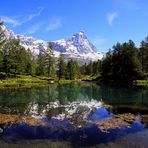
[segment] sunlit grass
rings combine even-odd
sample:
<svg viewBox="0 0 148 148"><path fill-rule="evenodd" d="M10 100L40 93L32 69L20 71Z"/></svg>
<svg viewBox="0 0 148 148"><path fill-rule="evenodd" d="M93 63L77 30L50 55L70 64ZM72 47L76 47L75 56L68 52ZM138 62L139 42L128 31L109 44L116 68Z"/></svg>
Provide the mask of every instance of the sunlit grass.
<svg viewBox="0 0 148 148"><path fill-rule="evenodd" d="M134 84L138 85L139 86L148 86L148 80L137 80L133 82L135 83Z"/></svg>
<svg viewBox="0 0 148 148"><path fill-rule="evenodd" d="M3 80L0 80L0 88L15 87L27 87L39 85L43 85L48 84L48 81L46 80L42 80L41 78L29 76L20 75L15 78L7 78Z"/></svg>
<svg viewBox="0 0 148 148"><path fill-rule="evenodd" d="M62 79L58 81L60 84L69 84L77 81L75 80L68 80Z"/></svg>

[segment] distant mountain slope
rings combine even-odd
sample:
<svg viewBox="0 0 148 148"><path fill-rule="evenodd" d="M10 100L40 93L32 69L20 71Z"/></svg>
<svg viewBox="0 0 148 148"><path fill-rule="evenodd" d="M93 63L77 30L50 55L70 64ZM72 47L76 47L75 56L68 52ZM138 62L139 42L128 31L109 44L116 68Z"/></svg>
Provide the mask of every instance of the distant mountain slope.
<svg viewBox="0 0 148 148"><path fill-rule="evenodd" d="M61 39L62 40L52 41L50 42L53 47L54 51L55 57L58 57L60 54L61 53L63 54L66 60L72 59L76 60L80 63L87 63L90 61L95 61L99 59L102 59L104 54L100 52L97 52L97 50L95 46L90 42L84 32L80 31L71 37L67 40ZM13 32L14 31L8 30L4 25L2 29L4 30L7 39L8 38L16 38L20 40L20 44L26 48L27 49L29 48L34 56L36 56L41 52L46 52L48 43L42 40L39 40L32 37L28 37L23 35L18 35Z"/></svg>

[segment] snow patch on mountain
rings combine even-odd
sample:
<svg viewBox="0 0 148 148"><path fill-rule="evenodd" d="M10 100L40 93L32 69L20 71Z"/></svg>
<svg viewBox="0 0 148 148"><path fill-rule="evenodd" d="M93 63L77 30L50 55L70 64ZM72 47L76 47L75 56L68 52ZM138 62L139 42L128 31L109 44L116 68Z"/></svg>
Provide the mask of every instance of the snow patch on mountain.
<svg viewBox="0 0 148 148"><path fill-rule="evenodd" d="M0 26L1 31L4 33L6 39L15 38L17 38L15 33L11 30L7 29L3 24L2 26Z"/></svg>
<svg viewBox="0 0 148 148"><path fill-rule="evenodd" d="M39 54L40 52L45 53L47 49L48 45L48 43L42 40L38 40L32 37L28 37L21 35L17 35L18 39L20 40L20 44L26 48L26 49L30 49L30 50L34 56L40 55Z"/></svg>

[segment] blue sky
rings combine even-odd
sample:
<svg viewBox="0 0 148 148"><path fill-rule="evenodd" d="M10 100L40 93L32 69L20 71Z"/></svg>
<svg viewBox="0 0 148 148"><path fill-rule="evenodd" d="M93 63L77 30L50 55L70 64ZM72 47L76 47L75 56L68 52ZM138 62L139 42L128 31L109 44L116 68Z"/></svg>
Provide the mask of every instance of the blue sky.
<svg viewBox="0 0 148 148"><path fill-rule="evenodd" d="M138 47L141 41L148 35L148 0L2 0L0 6L0 16L5 23L8 28L19 34L23 34L48 41L57 40L62 38L66 39L72 35L79 31L85 31L90 41L97 47L99 51L106 51L114 45L117 41L122 42L129 41L127 40L132 39Z"/></svg>

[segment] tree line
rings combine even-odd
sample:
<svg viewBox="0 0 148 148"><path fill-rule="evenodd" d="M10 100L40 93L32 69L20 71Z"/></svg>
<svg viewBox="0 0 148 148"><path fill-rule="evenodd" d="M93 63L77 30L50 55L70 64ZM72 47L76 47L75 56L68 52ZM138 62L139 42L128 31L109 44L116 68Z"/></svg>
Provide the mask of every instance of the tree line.
<svg viewBox="0 0 148 148"><path fill-rule="evenodd" d="M53 52L53 50L50 44L48 44L48 48L47 48L46 52L40 52L38 56L36 57L33 56L30 49L26 49L22 46L20 45L20 41L17 39L8 39L2 43L0 47L0 70L1 74L5 73L6 77L21 75L43 76L44 76L55 79L66 79L73 80L82 78L85 75L94 75L98 73L99 71L99 67L100 61L96 62L90 62L89 64L85 64L81 66L79 65L77 61L73 60L65 61L64 55L61 53L59 57L60 58L55 58Z"/></svg>
<svg viewBox="0 0 148 148"><path fill-rule="evenodd" d="M105 80L122 81L132 81L138 79L142 79L147 78L148 68L148 37L146 37L141 43L140 47L138 48L136 47L134 42L131 40L130 40L127 42L120 44L122 43L117 43L117 44L113 46L113 49L108 51L102 61L102 71L101 69L102 76Z"/></svg>
<svg viewBox="0 0 148 148"><path fill-rule="evenodd" d="M49 42L46 52L40 52L38 56L36 57L33 56L30 49L26 49L21 45L19 40L14 38L6 39L5 35L2 29L3 23L0 23L0 73L2 78L5 74L6 77L12 76L23 75L44 76L55 79L67 79L72 80L85 78L83 77L88 76L98 76L102 79L107 80L119 81L123 80L132 80L139 79L147 77L148 69L148 36L142 41L138 49L135 44L131 39L127 42L123 43L118 43L112 47L112 51L111 49L107 52L102 60L94 61L95 62L90 61L90 62L83 65L79 65L78 62L73 60L65 61L64 55L61 53L59 58L55 58L53 52L53 48Z"/></svg>
<svg viewBox="0 0 148 148"><path fill-rule="evenodd" d="M21 45L19 40L14 38L12 38L6 39L6 37L2 29L3 23L1 23L0 26L0 78L7 77L21 75L43 76L48 77L54 79L64 79L73 80L82 78L85 75L94 75L98 73L99 71L99 67L100 61L96 62L90 62L89 64L79 65L77 61L73 60L65 61L64 55L61 53L59 57L60 58L55 58L54 55L53 50L54 50L51 44L49 42L46 52L40 52L38 56L36 57L32 54L30 49L26 49L22 46Z"/></svg>

